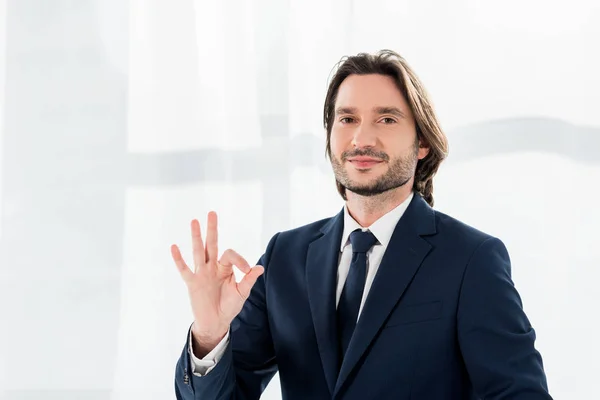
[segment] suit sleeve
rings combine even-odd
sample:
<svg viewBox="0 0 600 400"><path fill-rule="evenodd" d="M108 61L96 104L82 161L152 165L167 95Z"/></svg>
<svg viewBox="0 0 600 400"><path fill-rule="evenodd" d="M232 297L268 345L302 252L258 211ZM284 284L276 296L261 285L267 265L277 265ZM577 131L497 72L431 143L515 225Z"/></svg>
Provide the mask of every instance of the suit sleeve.
<svg viewBox="0 0 600 400"><path fill-rule="evenodd" d="M198 376L203 376L210 372L222 357L225 352L229 340L230 332L228 331L224 338L218 343L216 347L212 350L202 359L196 358L193 351L192 334L190 328L188 344L190 350L189 352L191 359L191 367L192 373Z"/></svg>
<svg viewBox="0 0 600 400"><path fill-rule="evenodd" d="M230 339L221 358L210 372L203 376L192 375L188 339L177 364L175 375L175 392L178 400L205 400L220 399L251 400L258 399L274 375L277 371L277 365L268 320L266 305L266 283L268 279L268 266L274 246L278 236L278 234L271 239L264 254L256 264L265 267L265 272L259 277L241 311L232 322L230 329Z"/></svg>
<svg viewBox="0 0 600 400"><path fill-rule="evenodd" d="M547 384L541 356L534 346L536 337L535 332L523 310L521 299L511 278L511 266L509 256L505 246L498 238L488 238L475 250L466 268L461 288L457 320L459 344L468 373L478 395L482 398L493 400L507 399L516 400L525 400L552 399L548 393Z"/></svg>

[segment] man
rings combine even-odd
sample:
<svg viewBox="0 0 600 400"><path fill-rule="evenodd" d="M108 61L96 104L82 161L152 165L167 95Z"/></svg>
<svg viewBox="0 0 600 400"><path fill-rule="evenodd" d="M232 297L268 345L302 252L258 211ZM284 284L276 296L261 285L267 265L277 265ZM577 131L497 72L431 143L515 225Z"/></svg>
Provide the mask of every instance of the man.
<svg viewBox="0 0 600 400"><path fill-rule="evenodd" d="M195 319L176 369L175 386L177 399L258 399L273 375L279 370L283 399L402 399L425 400L450 399L550 399L540 354L534 347L535 333L523 311L521 301L511 279L511 265L504 243L433 209L433 177L447 153L447 142L423 86L402 57L388 50L373 55L361 54L343 59L330 83L324 106L324 123L327 134L327 151L345 207L337 216L274 235L255 268L233 250L226 250L218 260L217 215L209 212L205 245L196 219L192 223L194 269L187 268L177 247L172 245L172 255L188 288ZM237 284L232 269L234 264L246 274Z"/></svg>

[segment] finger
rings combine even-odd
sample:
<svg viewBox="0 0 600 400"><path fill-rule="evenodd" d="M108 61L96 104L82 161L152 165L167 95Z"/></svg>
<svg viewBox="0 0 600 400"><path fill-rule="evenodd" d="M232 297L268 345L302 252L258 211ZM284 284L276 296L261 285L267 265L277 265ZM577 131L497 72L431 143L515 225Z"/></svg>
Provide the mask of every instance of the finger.
<svg viewBox="0 0 600 400"><path fill-rule="evenodd" d="M217 219L217 215L214 211L210 211L208 215L207 227L206 244L205 255L207 265L211 261L217 262L218 257L218 238L217 225L218 221Z"/></svg>
<svg viewBox="0 0 600 400"><path fill-rule="evenodd" d="M181 276L186 283L190 282L193 276L192 272L183 259L179 249L174 243L171 247L171 254L174 261Z"/></svg>
<svg viewBox="0 0 600 400"><path fill-rule="evenodd" d="M250 272L251 268L247 261L243 257L233 250L229 249L224 252L219 261L219 264L224 267L228 267L229 268L235 265L239 269L246 274Z"/></svg>
<svg viewBox="0 0 600 400"><path fill-rule="evenodd" d="M259 277L259 276L263 274L264 270L263 266L256 266L252 268L251 267L251 271L243 277L241 281L237 284L237 288L239 293L241 297L245 300L249 297L251 290L254 285Z"/></svg>
<svg viewBox="0 0 600 400"><path fill-rule="evenodd" d="M217 262L217 271L221 276L226 277L230 277L232 274L233 276L233 266L231 265L224 265L219 263L221 262Z"/></svg>
<svg viewBox="0 0 600 400"><path fill-rule="evenodd" d="M197 272L198 268L205 264L205 256L204 245L202 239L200 226L198 220L194 219L191 223L192 242L193 250L194 267L194 272Z"/></svg>

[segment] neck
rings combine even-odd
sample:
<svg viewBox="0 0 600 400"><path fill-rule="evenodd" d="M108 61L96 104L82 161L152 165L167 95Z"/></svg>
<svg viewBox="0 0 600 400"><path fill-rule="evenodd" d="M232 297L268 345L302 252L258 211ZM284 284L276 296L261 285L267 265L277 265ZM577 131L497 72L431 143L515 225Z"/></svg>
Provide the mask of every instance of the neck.
<svg viewBox="0 0 600 400"><path fill-rule="evenodd" d="M380 218L398 206L408 198L412 190L413 183L412 180L401 187L373 196L361 196L346 189L347 200L346 204L350 214L362 227L367 228Z"/></svg>

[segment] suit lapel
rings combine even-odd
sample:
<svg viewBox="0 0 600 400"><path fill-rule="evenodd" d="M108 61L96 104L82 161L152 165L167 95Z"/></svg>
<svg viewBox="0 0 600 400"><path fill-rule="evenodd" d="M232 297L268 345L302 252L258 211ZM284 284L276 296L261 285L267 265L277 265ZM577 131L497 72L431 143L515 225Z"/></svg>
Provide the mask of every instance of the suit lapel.
<svg viewBox="0 0 600 400"><path fill-rule="evenodd" d="M333 393L339 369L338 358L338 344L336 318L336 293L337 275L341 238L343 227L343 210L338 215L330 220L321 230L322 235L309 245L306 263L306 278L308 295L317 342L326 379L331 395Z"/></svg>
<svg viewBox="0 0 600 400"><path fill-rule="evenodd" d="M424 259L431 249L431 245L420 236L435 233L435 217L434 212L416 192L411 203L398 223L395 229L375 277L342 364L337 382L335 387L334 394L338 392L366 350L373 340L409 285Z"/></svg>

